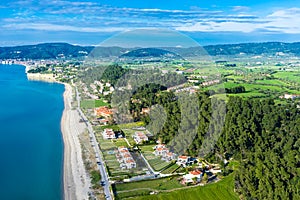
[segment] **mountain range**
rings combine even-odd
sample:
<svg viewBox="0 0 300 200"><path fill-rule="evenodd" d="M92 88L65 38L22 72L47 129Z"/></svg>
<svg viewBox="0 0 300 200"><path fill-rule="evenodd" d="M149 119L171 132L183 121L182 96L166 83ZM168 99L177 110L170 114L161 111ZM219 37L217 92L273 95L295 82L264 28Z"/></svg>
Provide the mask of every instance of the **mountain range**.
<svg viewBox="0 0 300 200"><path fill-rule="evenodd" d="M212 45L201 47L193 47L185 48L175 47L155 48L157 49L161 49L161 53L153 48L143 48L143 51L135 51L140 48L105 47L85 46L72 45L67 43L46 43L33 45L29 45L9 47L0 47L0 59L56 59L60 58L64 59L69 58L83 58L87 56L96 57L120 57L136 55L142 52L146 55L154 57L164 55L171 52L184 57L192 57L205 54L208 54L212 56L221 55L239 55L243 54L252 55L276 55L280 52L281 55L287 54L291 54L296 56L300 56L300 42L293 43L271 42L264 43L250 43L234 44Z"/></svg>

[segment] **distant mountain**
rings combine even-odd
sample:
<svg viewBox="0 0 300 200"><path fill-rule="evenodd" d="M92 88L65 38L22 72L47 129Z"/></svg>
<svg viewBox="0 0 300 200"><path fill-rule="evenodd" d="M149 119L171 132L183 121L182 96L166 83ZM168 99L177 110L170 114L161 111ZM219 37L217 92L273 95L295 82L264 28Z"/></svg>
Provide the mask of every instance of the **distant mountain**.
<svg viewBox="0 0 300 200"><path fill-rule="evenodd" d="M20 58L33 59L52 59L68 57L68 58L73 57L80 57L89 54L89 52L94 48L92 47L84 47L72 45L65 43L43 43L45 44L29 45L22 46L8 47L0 47L0 59L16 59Z"/></svg>
<svg viewBox="0 0 300 200"><path fill-rule="evenodd" d="M241 54L260 55L274 55L279 52L286 54L292 54L300 56L300 42L294 43L268 42L266 43L252 43L234 44L216 45L212 45L201 47L179 48L135 48L133 49L117 47L103 47L81 46L73 45L65 43L47 43L34 45L30 45L10 47L0 47L0 59L36 59L79 58L86 56L92 57L129 57L133 56L137 57L146 56L152 57L163 56L170 56L175 58L179 55L183 57L192 57L202 55L207 53L212 56L219 55L237 55Z"/></svg>
<svg viewBox="0 0 300 200"><path fill-rule="evenodd" d="M129 60L142 60L146 61L161 60L159 61L166 60L174 60L174 59L178 60L183 59L182 57L175 53L170 51L158 48L142 48L138 49L135 49L119 56L120 59L131 61Z"/></svg>
<svg viewBox="0 0 300 200"><path fill-rule="evenodd" d="M214 45L206 46L205 48L210 55L234 55L242 53L255 55L270 54L275 54L279 52L286 53L284 54L289 54L291 53L296 55L300 55L300 42L294 43L270 42L267 42L265 43L250 43L236 44L218 45Z"/></svg>

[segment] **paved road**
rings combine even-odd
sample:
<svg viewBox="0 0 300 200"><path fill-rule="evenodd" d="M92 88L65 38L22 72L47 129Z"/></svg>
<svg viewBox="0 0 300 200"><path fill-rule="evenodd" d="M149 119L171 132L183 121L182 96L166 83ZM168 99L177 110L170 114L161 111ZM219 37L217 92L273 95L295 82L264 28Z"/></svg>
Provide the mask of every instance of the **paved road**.
<svg viewBox="0 0 300 200"><path fill-rule="evenodd" d="M102 156L102 152L101 152L97 141L95 135L94 131L91 124L90 123L80 108L80 96L77 87L75 87L76 89L76 97L78 105L77 112L78 110L79 114L84 121L87 127L91 141L91 143L94 149L96 155L96 159L99 164L98 163L98 168L101 175L101 178L105 185L103 186L104 192L106 199L111 200L114 198L110 192L110 184L108 174L106 170L106 169L103 157Z"/></svg>

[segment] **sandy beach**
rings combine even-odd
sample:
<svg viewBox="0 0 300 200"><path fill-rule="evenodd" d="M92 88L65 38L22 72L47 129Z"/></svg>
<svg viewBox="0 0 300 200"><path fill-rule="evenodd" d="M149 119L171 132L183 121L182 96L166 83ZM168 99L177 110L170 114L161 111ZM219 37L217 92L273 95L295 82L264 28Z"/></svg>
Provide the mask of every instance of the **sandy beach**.
<svg viewBox="0 0 300 200"><path fill-rule="evenodd" d="M27 73L27 76L28 80L35 80L49 82L57 82L53 76L53 74L48 74L32 73Z"/></svg>
<svg viewBox="0 0 300 200"><path fill-rule="evenodd" d="M89 176L87 174L82 158L81 147L78 136L80 134L86 129L84 123L79 123L80 118L77 110L71 110L72 94L72 88L69 84L65 84L65 88L64 97L65 108L63 114L61 123L61 127L64 143L64 199L69 200L76 200L88 199L88 195L90 184Z"/></svg>

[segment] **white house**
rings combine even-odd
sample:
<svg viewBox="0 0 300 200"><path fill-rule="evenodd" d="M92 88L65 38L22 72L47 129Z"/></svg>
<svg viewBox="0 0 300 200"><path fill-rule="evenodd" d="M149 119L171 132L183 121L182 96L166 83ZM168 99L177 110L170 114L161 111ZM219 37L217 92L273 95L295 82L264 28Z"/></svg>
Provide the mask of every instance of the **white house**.
<svg viewBox="0 0 300 200"><path fill-rule="evenodd" d="M136 163L132 157L129 151L126 147L119 147L118 149L118 153L116 155L118 162L119 160L120 166L122 169L126 169L127 167L127 169L136 168Z"/></svg>
<svg viewBox="0 0 300 200"><path fill-rule="evenodd" d="M167 147L163 144L158 144L160 145L157 145L153 148L155 149L154 154L157 156L165 156L169 151Z"/></svg>
<svg viewBox="0 0 300 200"><path fill-rule="evenodd" d="M176 156L177 157L175 153L171 152L170 152L166 153L166 154L163 158L164 160L169 161L176 160Z"/></svg>
<svg viewBox="0 0 300 200"><path fill-rule="evenodd" d="M195 179L196 179L196 183L199 183L201 181L203 174L204 173L199 170L194 170L185 175L183 175L182 183L185 184L191 183L195 183Z"/></svg>
<svg viewBox="0 0 300 200"><path fill-rule="evenodd" d="M148 137L142 132L134 132L136 133L132 136L136 143L139 144L143 142L144 141L148 141Z"/></svg>
<svg viewBox="0 0 300 200"><path fill-rule="evenodd" d="M104 139L115 139L116 137L114 131L111 129L104 129L103 133L102 134Z"/></svg>
<svg viewBox="0 0 300 200"><path fill-rule="evenodd" d="M197 159L187 156L180 156L177 158L177 162L176 163L181 166L184 167L185 167L189 165L193 164L197 162Z"/></svg>

